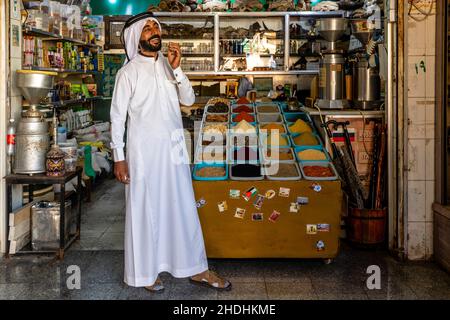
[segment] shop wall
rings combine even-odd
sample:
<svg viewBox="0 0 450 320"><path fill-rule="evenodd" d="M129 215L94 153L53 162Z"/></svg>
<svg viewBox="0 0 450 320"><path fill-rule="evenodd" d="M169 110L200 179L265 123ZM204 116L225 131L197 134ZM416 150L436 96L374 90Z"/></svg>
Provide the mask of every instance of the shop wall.
<svg viewBox="0 0 450 320"><path fill-rule="evenodd" d="M6 118L7 100L7 92L6 88L7 78L6 74L7 64L7 51L5 46L0 46L0 177L3 177L7 171L6 156L6 128L7 122ZM4 205L0 205L0 253L5 252L6 228L5 220L6 216L6 209ZM0 2L0 43L6 42L7 28L5 13L6 15L6 7L4 2ZM5 184L2 178L0 181L0 204L4 204L6 199L5 190ZM0 259L4 255L0 255Z"/></svg>
<svg viewBox="0 0 450 320"><path fill-rule="evenodd" d="M408 121L407 146L405 152L407 164L407 186L407 197L405 201L407 216L406 222L407 234L407 255L409 259L414 260L431 259L433 252L433 222L432 205L435 195L435 110L436 106L435 97L435 61L436 55L435 51L436 17L436 0L434 0L432 12L425 20L424 15L413 8L406 24L405 41L407 68L405 78L407 82L407 90L406 109ZM428 9L425 5L428 1L420 1L419 5L423 5L423 10ZM421 20L417 22L414 18Z"/></svg>
<svg viewBox="0 0 450 320"><path fill-rule="evenodd" d="M11 117L15 119L15 123L17 124L21 118L22 104L22 96L20 91L16 85L15 71L22 68L22 37L21 16L20 12L21 10L22 2L17 0L10 0L10 14L9 55L10 59L8 80L9 84L8 92L10 105L7 121ZM18 185L13 187L13 209L22 206L22 186ZM7 172L11 172L10 167Z"/></svg>

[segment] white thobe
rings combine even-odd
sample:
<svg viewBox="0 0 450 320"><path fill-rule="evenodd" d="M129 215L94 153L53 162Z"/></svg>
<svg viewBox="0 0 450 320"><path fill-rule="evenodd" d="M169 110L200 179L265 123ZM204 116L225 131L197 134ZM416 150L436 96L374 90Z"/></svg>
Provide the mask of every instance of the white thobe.
<svg viewBox="0 0 450 320"><path fill-rule="evenodd" d="M157 59L138 55L118 71L111 107L112 139L111 146L114 152L114 161L125 160L123 149L125 145L123 141L126 119L127 121L127 147L126 158L129 170L130 184L125 186L126 198L125 246L125 266L124 281L131 286L139 287L153 285L160 272L168 272L178 278L192 276L208 269L203 237L195 201L183 130L180 106L180 102L185 105L193 105L195 97L191 84L180 68L173 70L165 57L159 51Z"/></svg>

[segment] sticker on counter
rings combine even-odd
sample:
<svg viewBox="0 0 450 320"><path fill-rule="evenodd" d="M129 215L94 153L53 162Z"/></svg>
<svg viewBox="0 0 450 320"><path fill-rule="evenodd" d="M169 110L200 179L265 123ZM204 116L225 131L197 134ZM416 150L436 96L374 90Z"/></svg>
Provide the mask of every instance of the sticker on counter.
<svg viewBox="0 0 450 320"><path fill-rule="evenodd" d="M247 201L249 201L251 198L252 197L257 194L258 190L254 187L252 187L246 191L245 192L243 195L243 198Z"/></svg>
<svg viewBox="0 0 450 320"><path fill-rule="evenodd" d="M290 188L286 188L280 187L279 192L279 196L282 197L289 197L290 192Z"/></svg>
<svg viewBox="0 0 450 320"><path fill-rule="evenodd" d="M322 240L318 240L320 241L317 241L316 245L317 251L321 251L325 250L325 244Z"/></svg>
<svg viewBox="0 0 450 320"><path fill-rule="evenodd" d="M244 218L245 212L247 210L240 208L236 208L235 214L234 217L242 219Z"/></svg>
<svg viewBox="0 0 450 320"><path fill-rule="evenodd" d="M290 212L293 213L298 213L300 209L300 205L297 203L291 203L290 206Z"/></svg>
<svg viewBox="0 0 450 320"><path fill-rule="evenodd" d="M227 202L225 201L220 202L218 204L218 208L219 212L223 213L224 212L228 210Z"/></svg>
<svg viewBox="0 0 450 320"><path fill-rule="evenodd" d="M317 234L317 225L313 224L308 224L306 227L306 233L309 235L313 235Z"/></svg>
<svg viewBox="0 0 450 320"><path fill-rule="evenodd" d="M262 195L257 195L257 196L254 202L254 207L259 210L261 209L263 202L265 197Z"/></svg>
<svg viewBox="0 0 450 320"><path fill-rule="evenodd" d="M320 232L329 232L330 230L330 224L317 224L317 231Z"/></svg>
<svg viewBox="0 0 450 320"><path fill-rule="evenodd" d="M317 183L313 183L311 186L312 189L316 192L321 192L322 188L322 186L321 185Z"/></svg>
<svg viewBox="0 0 450 320"><path fill-rule="evenodd" d="M199 208L200 208L206 205L206 200L203 198L202 198L196 202L196 207Z"/></svg>
<svg viewBox="0 0 450 320"><path fill-rule="evenodd" d="M271 190L266 191L265 196L268 199L272 199L276 194L276 192L275 191L271 189Z"/></svg>
<svg viewBox="0 0 450 320"><path fill-rule="evenodd" d="M229 196L232 199L239 199L240 197L240 190L232 189L230 189Z"/></svg>
<svg viewBox="0 0 450 320"><path fill-rule="evenodd" d="M253 213L252 216L252 221L263 221L263 213Z"/></svg>
<svg viewBox="0 0 450 320"><path fill-rule="evenodd" d="M280 215L280 213L279 212L274 210L271 214L269 218L269 221L274 222L276 222Z"/></svg>
<svg viewBox="0 0 450 320"><path fill-rule="evenodd" d="M301 205L305 205L309 203L309 198L307 197L297 197L297 204Z"/></svg>

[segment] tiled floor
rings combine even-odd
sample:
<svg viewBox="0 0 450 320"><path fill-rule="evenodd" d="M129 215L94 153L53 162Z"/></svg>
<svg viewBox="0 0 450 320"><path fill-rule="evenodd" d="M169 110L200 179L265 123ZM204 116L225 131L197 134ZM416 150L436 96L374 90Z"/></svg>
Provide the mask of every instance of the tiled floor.
<svg viewBox="0 0 450 320"><path fill-rule="evenodd" d="M86 213L82 219L82 240L73 245L62 262L49 257L25 256L0 261L0 299L209 299L293 299L300 300L323 299L450 299L450 275L431 262L411 263L402 263L395 260L383 251L365 251L353 248L344 243L340 254L332 265L324 265L322 261L304 260L210 260L210 267L233 282L233 290L229 292L218 292L214 290L192 285L185 279L175 279L167 274L160 275L167 289L161 294L148 293L145 289L128 287L123 282L123 253L124 203L122 187L110 179L97 188L92 202L85 207ZM381 290L368 290L366 284L367 276L366 269L369 265L378 265L381 269ZM81 276L81 290L69 290L66 283L69 276L66 268L71 265L80 266Z"/></svg>

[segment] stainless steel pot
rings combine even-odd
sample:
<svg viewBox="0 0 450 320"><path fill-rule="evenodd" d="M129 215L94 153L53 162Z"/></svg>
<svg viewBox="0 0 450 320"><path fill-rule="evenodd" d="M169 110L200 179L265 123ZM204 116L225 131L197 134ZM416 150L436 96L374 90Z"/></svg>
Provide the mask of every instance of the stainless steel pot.
<svg viewBox="0 0 450 320"><path fill-rule="evenodd" d="M380 106L380 92L381 82L378 70L379 69L370 67L368 61L364 58L363 58L353 64L353 97L355 108L366 110L376 108Z"/></svg>

